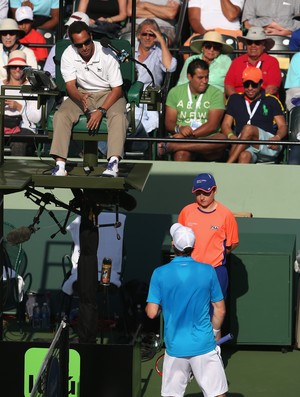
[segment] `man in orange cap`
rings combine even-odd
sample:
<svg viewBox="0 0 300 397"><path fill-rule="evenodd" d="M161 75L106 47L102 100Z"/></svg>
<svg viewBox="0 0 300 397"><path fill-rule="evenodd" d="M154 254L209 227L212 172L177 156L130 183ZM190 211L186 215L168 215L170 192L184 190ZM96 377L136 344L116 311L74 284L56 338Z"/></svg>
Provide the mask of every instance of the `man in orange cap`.
<svg viewBox="0 0 300 397"><path fill-rule="evenodd" d="M244 93L231 95L228 101L226 113L222 123L222 132L229 139L254 140L263 140L270 141L270 144L238 144L232 145L227 163L252 163L274 161L279 156L282 146L278 144L272 144L272 141L280 141L287 135L287 128L283 112L283 106L277 98L268 94L262 89L263 77L261 69L253 67L248 67L243 72L242 77ZM233 131L233 125L235 126Z"/></svg>

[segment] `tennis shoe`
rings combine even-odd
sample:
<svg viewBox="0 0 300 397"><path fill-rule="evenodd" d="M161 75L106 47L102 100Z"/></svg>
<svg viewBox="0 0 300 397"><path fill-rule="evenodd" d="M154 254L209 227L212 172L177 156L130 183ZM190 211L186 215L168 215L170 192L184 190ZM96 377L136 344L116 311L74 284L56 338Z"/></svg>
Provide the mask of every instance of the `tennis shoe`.
<svg viewBox="0 0 300 397"><path fill-rule="evenodd" d="M119 170L118 165L118 160L114 160L109 162L106 169L102 174L103 177L117 177L118 175Z"/></svg>
<svg viewBox="0 0 300 397"><path fill-rule="evenodd" d="M60 169L58 165L57 165L52 169L51 174L53 176L66 176L68 175L66 170Z"/></svg>

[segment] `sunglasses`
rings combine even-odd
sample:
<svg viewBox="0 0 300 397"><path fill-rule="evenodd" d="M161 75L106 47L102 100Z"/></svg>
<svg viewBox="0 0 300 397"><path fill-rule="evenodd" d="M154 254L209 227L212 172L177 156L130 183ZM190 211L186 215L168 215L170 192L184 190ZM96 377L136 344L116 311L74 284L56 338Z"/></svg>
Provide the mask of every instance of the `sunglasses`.
<svg viewBox="0 0 300 397"><path fill-rule="evenodd" d="M144 32L140 34L142 35L140 36L146 37L147 36L152 37L156 37L156 35L152 33Z"/></svg>
<svg viewBox="0 0 300 397"><path fill-rule="evenodd" d="M261 40L248 40L246 41L247 45L251 46L249 45L255 44L256 46L263 45L263 41Z"/></svg>
<svg viewBox="0 0 300 397"><path fill-rule="evenodd" d="M86 42L80 43L73 43L74 46L79 49L83 47L83 46L87 46L91 44L92 40L91 36L90 38L85 41Z"/></svg>
<svg viewBox="0 0 300 397"><path fill-rule="evenodd" d="M2 31L1 33L0 31L1 36L9 36L7 35L12 36L16 36L17 32L15 31Z"/></svg>
<svg viewBox="0 0 300 397"><path fill-rule="evenodd" d="M213 43L207 42L208 43L204 43L203 47L207 49L209 49L213 48L213 50L218 51L220 51L222 47L220 44Z"/></svg>
<svg viewBox="0 0 300 397"><path fill-rule="evenodd" d="M258 87L260 83L256 83L250 80L246 81L243 83L244 88L249 88L251 84L252 88L257 88L258 88Z"/></svg>
<svg viewBox="0 0 300 397"><path fill-rule="evenodd" d="M26 67L24 66L14 65L10 65L12 66L8 66L12 69L18 69L22 70Z"/></svg>

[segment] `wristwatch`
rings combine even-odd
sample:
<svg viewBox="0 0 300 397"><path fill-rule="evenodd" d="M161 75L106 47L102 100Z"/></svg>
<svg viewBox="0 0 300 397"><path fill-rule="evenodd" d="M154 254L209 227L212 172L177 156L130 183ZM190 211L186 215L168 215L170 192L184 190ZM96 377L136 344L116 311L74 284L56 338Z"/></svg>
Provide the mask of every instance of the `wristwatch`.
<svg viewBox="0 0 300 397"><path fill-rule="evenodd" d="M106 117L107 111L107 110L102 107L99 107L98 110L102 113L104 117Z"/></svg>

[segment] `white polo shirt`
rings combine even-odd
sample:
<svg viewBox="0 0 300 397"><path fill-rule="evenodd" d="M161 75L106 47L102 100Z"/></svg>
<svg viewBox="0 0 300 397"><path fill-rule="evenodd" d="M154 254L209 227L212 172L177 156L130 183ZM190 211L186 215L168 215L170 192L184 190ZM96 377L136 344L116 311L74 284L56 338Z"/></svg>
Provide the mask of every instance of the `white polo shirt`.
<svg viewBox="0 0 300 397"><path fill-rule="evenodd" d="M72 45L68 46L63 53L61 60L61 73L66 83L70 81L76 80L78 87L91 92L95 92L110 89L122 85L123 81L119 63L110 49L102 47L99 42L94 42L95 48L94 54L87 64L79 54L77 49Z"/></svg>

